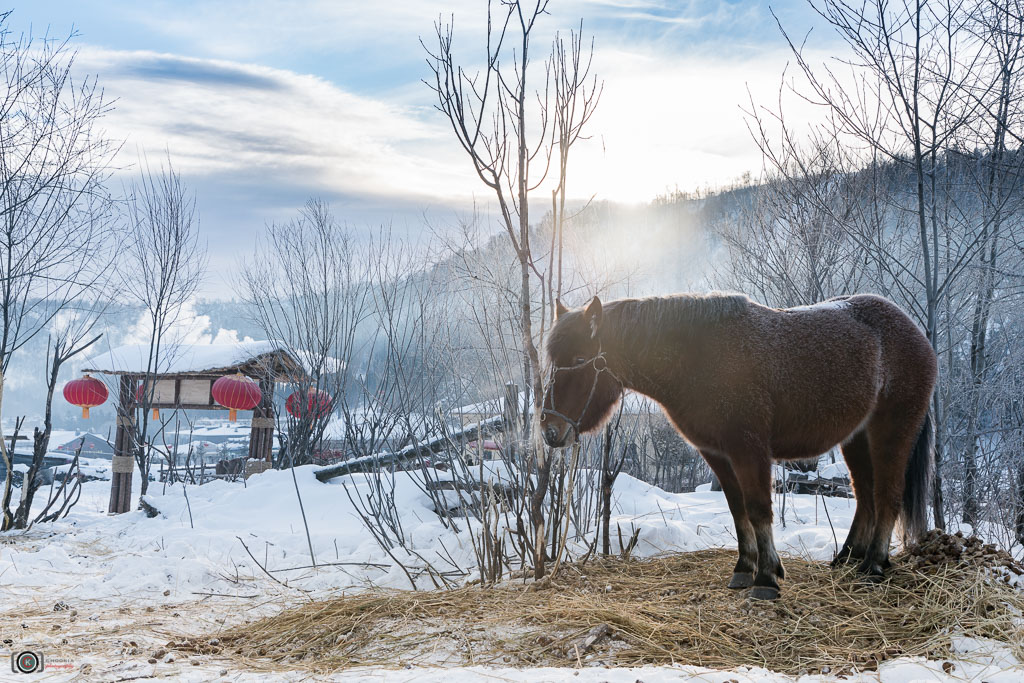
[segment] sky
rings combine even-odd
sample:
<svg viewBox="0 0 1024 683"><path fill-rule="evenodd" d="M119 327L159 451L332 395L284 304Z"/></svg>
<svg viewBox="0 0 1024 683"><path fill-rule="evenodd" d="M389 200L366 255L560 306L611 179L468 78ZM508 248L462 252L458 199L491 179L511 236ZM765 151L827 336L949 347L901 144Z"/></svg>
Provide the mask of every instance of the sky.
<svg viewBox="0 0 1024 683"><path fill-rule="evenodd" d="M358 232L386 225L413 234L450 223L490 199L422 80L431 76L422 44L436 44L435 22L454 20L455 55L473 71L481 62L487 4L481 0L358 2L346 0L155 0L36 0L15 9L8 22L11 31L61 36L75 30L76 71L96 76L115 106L104 122L107 134L125 143L118 161L121 182L134 173L143 154L154 164L168 154L196 195L213 273L206 288L223 293L222 273L251 251L253 242L267 222L289 220L309 196L329 200L338 216ZM751 100L773 104L790 55L771 14L772 9L791 33L802 38L814 25L814 11L802 0L784 0L776 5L745 1L553 0L538 28L534 50L540 63L555 33L582 24L594 42L593 71L603 83L602 97L585 139L574 152L568 192L574 197L641 203L667 191L721 186L761 167L760 156L747 131L743 110ZM827 51L829 37L818 28L811 47Z"/></svg>

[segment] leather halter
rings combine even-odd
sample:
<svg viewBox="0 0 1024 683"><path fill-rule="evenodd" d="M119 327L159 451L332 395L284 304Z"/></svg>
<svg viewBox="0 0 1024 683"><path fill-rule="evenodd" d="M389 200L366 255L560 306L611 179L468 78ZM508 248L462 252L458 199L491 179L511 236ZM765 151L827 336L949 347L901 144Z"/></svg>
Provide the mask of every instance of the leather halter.
<svg viewBox="0 0 1024 683"><path fill-rule="evenodd" d="M541 416L550 415L560 418L570 426L577 437L581 433L579 425L591 402L596 391L596 387L602 373L607 372L619 385L621 392L623 384L608 368L607 360L603 351L599 345L597 355L576 365L563 367L553 366L549 373L549 380L546 384L544 400L542 402ZM560 370L573 370L582 368L592 363L596 372L586 400L576 420L552 408L543 408L547 401L547 393L553 389L556 373Z"/></svg>

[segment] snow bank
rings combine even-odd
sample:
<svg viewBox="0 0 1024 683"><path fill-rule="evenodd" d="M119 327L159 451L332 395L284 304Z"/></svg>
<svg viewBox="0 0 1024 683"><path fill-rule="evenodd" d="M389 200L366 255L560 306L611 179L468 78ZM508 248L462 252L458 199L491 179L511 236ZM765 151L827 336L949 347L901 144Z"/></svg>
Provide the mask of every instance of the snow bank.
<svg viewBox="0 0 1024 683"><path fill-rule="evenodd" d="M294 482L290 471L270 471L250 478L247 483L218 481L199 486L151 484L148 500L161 514L150 520L141 510L108 517L109 481L84 483L82 500L67 519L37 527L24 536L10 531L0 549L0 599L7 604L46 586L53 595L115 602L133 598L174 599L197 592L233 593L239 589L236 577L243 575L253 582L271 581L249 554L283 582L317 593L373 584L408 589L410 580L365 529L352 499L375 495L367 475L349 475L322 484L314 478L315 466L296 468ZM644 555L735 545L731 515L721 492L672 494L622 474L616 485L613 524L619 524L627 537L635 526L641 530L637 552ZM417 567L424 560L448 569L452 559L467 571L474 570L473 552L465 536L446 527L433 511L433 503L417 482L418 472L395 474L396 520L418 558L393 550L401 563ZM853 515L853 500L827 500L836 535L828 525L820 497L791 495L776 530L780 549L824 560L831 558L836 537L841 541ZM311 534L307 540L296 490L297 484ZM320 570L311 570L310 543ZM108 463L89 464L96 474ZM140 491L137 472L132 491Z"/></svg>

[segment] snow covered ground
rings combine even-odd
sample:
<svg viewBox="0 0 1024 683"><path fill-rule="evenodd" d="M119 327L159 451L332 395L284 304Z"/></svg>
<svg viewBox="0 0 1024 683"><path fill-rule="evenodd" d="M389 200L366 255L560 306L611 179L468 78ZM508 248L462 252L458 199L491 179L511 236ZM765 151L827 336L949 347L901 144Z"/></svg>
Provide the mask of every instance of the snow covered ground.
<svg viewBox="0 0 1024 683"><path fill-rule="evenodd" d="M81 500L67 520L35 528L27 534L6 534L0 561L0 594L7 605L24 593L45 585L52 596L115 602L132 598L150 598L169 590L174 598L196 591L228 593L238 589L234 576L241 573L258 580L264 574L245 549L290 586L315 593L368 584L409 589L408 579L394 564L363 528L339 478L323 485L314 478L314 467L296 468L296 478L306 512L316 561L327 566L314 570L292 477L288 471L270 471L250 479L246 484L219 481L188 489L151 482L149 500L162 514L153 520L140 511L108 517L109 482L86 482ZM735 545L732 520L722 493L671 494L622 474L616 485L616 521L625 531L640 527L638 555L649 555ZM841 542L853 515L853 500L791 495L776 530L779 550L823 560L831 559L836 537ZM445 567L450 553L462 567L474 567L472 548L460 546L458 534L446 529L432 510L433 504L408 475L398 475L396 495L404 528L421 557ZM366 492L367 482L360 474L347 479L353 494ZM132 490L139 491L137 475Z"/></svg>
<svg viewBox="0 0 1024 683"><path fill-rule="evenodd" d="M364 530L342 483L347 480L351 494L367 493L367 480L361 474L320 484L311 466L289 471L271 471L252 477L246 484L217 481L198 487L150 485L149 502L161 512L153 519L139 511L108 517L109 481L86 482L81 500L68 518L29 531L0 534L0 637L11 648L35 647L70 661L75 671L104 679L163 674L201 681L220 675L220 664L198 660L148 663L149 653L176 635L210 632L247 616L270 613L307 599L370 585L410 588L407 576ZM616 483L615 517L625 533L633 526L640 528L638 555L735 546L731 516L721 492L671 494L624 475ZM709 681L792 680L766 671L713 672L689 667L660 667L637 669L419 669L383 672L355 671L333 677L340 680L476 680L484 676L507 680ZM844 538L854 511L853 499L792 495L776 500L776 539L782 552L828 561ZM428 496L404 473L395 480L402 525L418 555L442 568L451 568L450 560L470 570L474 565L472 549L439 521ZM1002 647L964 642L965 657L947 672L940 663L906 659L888 662L866 680L1024 680L1024 670ZM228 670L232 680L257 680L258 675ZM296 486L307 516L310 537L307 542ZM411 567L422 562L411 556L398 556ZM311 568L310 543L319 569ZM134 634L134 641L125 641L125 630ZM420 587L431 587L425 576Z"/></svg>

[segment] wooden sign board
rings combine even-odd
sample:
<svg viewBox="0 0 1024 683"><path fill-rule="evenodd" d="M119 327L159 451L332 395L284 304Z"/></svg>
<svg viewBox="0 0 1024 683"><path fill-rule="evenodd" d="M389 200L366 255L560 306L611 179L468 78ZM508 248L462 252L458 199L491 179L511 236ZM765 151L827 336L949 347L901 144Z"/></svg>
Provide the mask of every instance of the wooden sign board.
<svg viewBox="0 0 1024 683"><path fill-rule="evenodd" d="M175 401L176 382L172 379L164 379L155 381L152 402L156 404L173 405Z"/></svg>
<svg viewBox="0 0 1024 683"><path fill-rule="evenodd" d="M180 388L179 403L183 405L209 405L213 404L211 393L212 384L213 380L207 379L182 379L180 382Z"/></svg>

